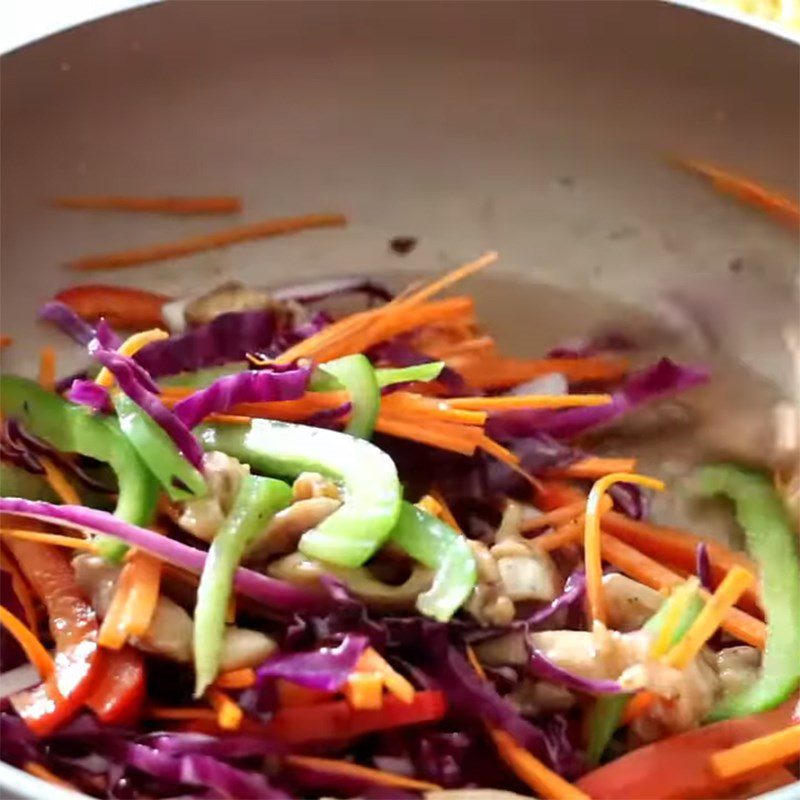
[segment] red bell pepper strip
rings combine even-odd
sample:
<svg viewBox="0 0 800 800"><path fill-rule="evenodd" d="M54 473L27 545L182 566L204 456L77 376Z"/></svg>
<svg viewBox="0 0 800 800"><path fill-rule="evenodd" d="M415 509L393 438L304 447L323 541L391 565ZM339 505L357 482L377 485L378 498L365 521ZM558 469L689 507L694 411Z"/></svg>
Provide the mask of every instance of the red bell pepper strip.
<svg viewBox="0 0 800 800"><path fill-rule="evenodd" d="M391 695L384 696L382 709L372 710L355 710L344 700L314 704L310 706L285 708L278 711L271 722L265 726L265 730L281 740L290 744L305 744L313 742L350 739L375 731L434 721L444 716L447 704L441 691L420 691L415 693L414 701L408 704Z"/></svg>
<svg viewBox="0 0 800 800"><path fill-rule="evenodd" d="M63 302L84 319L94 322L102 316L112 324L123 328L144 329L163 326L164 322L161 312L162 306L171 299L165 295L132 288L90 284L68 288L57 294L55 300Z"/></svg>
<svg viewBox="0 0 800 800"><path fill-rule="evenodd" d="M716 752L777 731L789 725L793 704L787 703L773 711L712 724L677 735L640 748L585 775L576 785L595 800L683 800L719 796L722 783L711 767L710 756Z"/></svg>
<svg viewBox="0 0 800 800"><path fill-rule="evenodd" d="M92 710L103 723L124 726L131 725L138 721L146 694L145 663L142 654L132 647L126 647L118 651L101 649L102 674L86 700L85 705Z"/></svg>
<svg viewBox="0 0 800 800"><path fill-rule="evenodd" d="M41 736L51 732L77 712L88 695L98 668L97 647L98 624L94 610L84 597L75 580L72 567L67 556L58 547L20 539L9 539L7 543L26 578L47 609L51 633L56 645L55 672L51 680L13 696L11 700L18 713L35 733Z"/></svg>

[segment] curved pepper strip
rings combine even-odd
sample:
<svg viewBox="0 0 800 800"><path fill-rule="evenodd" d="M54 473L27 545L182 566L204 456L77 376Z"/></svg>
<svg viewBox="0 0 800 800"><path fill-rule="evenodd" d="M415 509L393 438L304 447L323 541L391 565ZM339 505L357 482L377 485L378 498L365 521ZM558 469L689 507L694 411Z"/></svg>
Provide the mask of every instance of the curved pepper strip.
<svg viewBox="0 0 800 800"><path fill-rule="evenodd" d="M588 741L586 758L589 764L594 765L598 764L611 738L620 725L627 705L631 698L632 694L618 694L599 697L592 708L588 721ZM687 605L669 641L670 647L677 643L688 630L705 605L699 596L694 595ZM665 601L654 615L644 624L643 629L655 638L660 633L672 605L682 600L674 594Z"/></svg>
<svg viewBox="0 0 800 800"><path fill-rule="evenodd" d="M395 465L389 456L370 443L336 431L268 420L258 419L248 425L203 425L194 430L205 450L219 450L251 466L260 472L286 478L294 478L306 471L314 471L341 482L345 491L345 500L341 507L301 538L299 548L304 555L341 566L356 567L366 562L387 539L397 520L400 511L401 489Z"/></svg>
<svg viewBox="0 0 800 800"><path fill-rule="evenodd" d="M390 540L416 560L436 571L432 588L418 596L417 607L420 612L441 622L447 622L459 607L467 600L477 580L477 570L475 558L466 538L438 518L411 504L404 501L395 527L390 534Z"/></svg>
<svg viewBox="0 0 800 800"><path fill-rule="evenodd" d="M285 483L278 480L248 475L242 481L230 512L213 539L198 587L194 618L194 654L196 678L195 696L199 697L216 677L218 672L228 604L232 591L234 574L246 549L256 536L264 530L274 515L292 503L292 489Z"/></svg>
<svg viewBox="0 0 800 800"><path fill-rule="evenodd" d="M116 392L113 398L113 403L117 412L120 429L142 459L162 485L172 501L179 502L199 498L207 493L208 487L201 473L183 456L167 433L141 407L122 392Z"/></svg>
<svg viewBox="0 0 800 800"><path fill-rule="evenodd" d="M371 437L380 409L381 395L374 368L364 354L355 354L328 362L317 369L332 376L340 382L349 396L352 409L349 420L345 428L345 433L360 438L367 439Z"/></svg>
<svg viewBox="0 0 800 800"><path fill-rule="evenodd" d="M105 650L101 651L102 665L102 676L95 683L84 704L106 725L128 726L135 724L140 717L146 693L145 662L143 655L132 647L126 647L118 651Z"/></svg>
<svg viewBox="0 0 800 800"><path fill-rule="evenodd" d="M764 609L767 622L767 640L759 679L742 692L722 700L712 711L709 718L713 721L744 716L775 708L788 698L800 684L800 566L800 555L797 538L782 500L766 476L756 471L729 464L717 464L702 468L698 474L699 491L706 495L722 494L735 503L737 520L744 529L748 551L759 565Z"/></svg>
<svg viewBox="0 0 800 800"><path fill-rule="evenodd" d="M48 734L70 719L79 709L88 695L100 667L97 642L98 628L95 612L78 587L68 556L57 547L21 539L9 538L6 543L34 591L47 608L52 636L56 645L55 672L52 678L32 688L13 695L11 700L17 712L33 732L41 736Z"/></svg>
<svg viewBox="0 0 800 800"><path fill-rule="evenodd" d="M32 381L18 376L4 375L0 377L0 408L5 416L18 419L30 433L44 440L62 452L74 452L108 463L116 474L119 492L115 515L124 521L143 527L149 525L155 513L158 490L157 482L121 431L115 419L94 415L85 407L67 402L57 395L43 389ZM120 559L128 547L115 540L108 539L101 542L101 550L108 559Z"/></svg>

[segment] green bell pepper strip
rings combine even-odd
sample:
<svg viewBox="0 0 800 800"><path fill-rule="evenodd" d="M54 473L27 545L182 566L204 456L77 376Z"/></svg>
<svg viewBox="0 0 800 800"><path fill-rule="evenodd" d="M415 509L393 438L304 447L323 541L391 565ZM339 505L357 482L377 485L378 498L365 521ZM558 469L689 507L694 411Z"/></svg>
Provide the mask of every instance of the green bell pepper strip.
<svg viewBox="0 0 800 800"><path fill-rule="evenodd" d="M318 371L331 375L339 381L349 395L351 406L350 418L343 432L359 438L368 439L372 434L380 409L381 395L373 367L368 359L363 354L355 354L328 362L318 367Z"/></svg>
<svg viewBox="0 0 800 800"><path fill-rule="evenodd" d="M800 684L800 555L797 537L784 505L769 479L759 472L732 464L715 464L699 469L697 480L700 493L707 496L721 494L731 499L736 506L736 516L745 533L747 549L760 568L762 595L767 625L767 640L759 679L742 692L722 699L711 712L709 719L714 721L749 715L776 708L791 695Z"/></svg>
<svg viewBox="0 0 800 800"><path fill-rule="evenodd" d="M361 566L381 547L394 527L400 511L401 489L395 465L389 456L370 443L332 430L262 419L257 419L246 425L202 425L194 430L205 450L220 450L264 474L293 479L306 470L317 472L342 483L346 498L341 507L301 538L299 548L307 557L349 567Z"/></svg>
<svg viewBox="0 0 800 800"><path fill-rule="evenodd" d="M382 388L401 383L422 382L429 382L438 378L445 365L444 361L438 361L398 368L380 368L375 370L377 384Z"/></svg>
<svg viewBox="0 0 800 800"><path fill-rule="evenodd" d="M244 362L237 362L232 364L226 364L221 366L199 369L193 372L184 372L174 375L161 377L156 381L160 387L176 387L202 389L207 387L220 378L246 371L248 367Z"/></svg>
<svg viewBox="0 0 800 800"><path fill-rule="evenodd" d="M118 499L114 514L122 520L146 528L154 517L158 492L158 483L121 431L116 419L93 414L88 408L68 402L57 395L47 391L31 380L11 375L2 375L0 379L0 408L4 415L18 419L30 433L63 452L74 452L108 463L116 474L118 485ZM117 539L103 538L98 541L101 553L111 561L121 559L128 547Z"/></svg>
<svg viewBox="0 0 800 800"><path fill-rule="evenodd" d="M468 598L477 581L477 570L475 558L466 538L438 518L405 501L401 505L400 516L388 539L416 560L435 571L434 582L430 589L418 596L417 607L420 613L446 623Z"/></svg>
<svg viewBox="0 0 800 800"><path fill-rule="evenodd" d="M218 672L225 628L227 606L232 592L234 574L248 545L265 529L274 515L292 502L292 489L285 483L278 480L249 475L243 479L231 510L212 541L198 587L194 618L194 657L196 677L195 697L199 697L216 677Z"/></svg>
<svg viewBox="0 0 800 800"><path fill-rule="evenodd" d="M632 696L631 694L616 694L597 697L590 713L587 727L588 733L588 740L586 757L589 764L593 766L599 763L614 733L620 726L625 709ZM687 604L669 642L670 647L677 643L686 633L704 606L703 601L696 593ZM644 624L643 629L655 637L659 634L672 604L681 600L673 595L666 600L655 614Z"/></svg>
<svg viewBox="0 0 800 800"><path fill-rule="evenodd" d="M113 403L117 412L120 428L140 457L159 481L171 499L176 502L194 499L204 496L208 489L206 482L202 474L182 455L166 432L141 407L122 392L114 392Z"/></svg>

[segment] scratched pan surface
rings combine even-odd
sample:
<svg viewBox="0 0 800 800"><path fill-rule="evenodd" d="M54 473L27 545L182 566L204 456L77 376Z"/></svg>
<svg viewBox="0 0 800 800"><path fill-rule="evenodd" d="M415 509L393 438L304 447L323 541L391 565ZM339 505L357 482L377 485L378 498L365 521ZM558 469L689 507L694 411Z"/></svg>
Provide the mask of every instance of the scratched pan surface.
<svg viewBox="0 0 800 800"><path fill-rule="evenodd" d="M17 341L3 353L3 368L32 372L38 347L55 338L34 323L36 308L55 291L74 282L103 281L181 293L236 276L265 286L338 273L408 276L439 271L494 248L502 260L476 290L483 316L518 353L525 354L604 317L625 320L634 307L651 309L677 289L713 305L714 338L725 355L787 392L791 379L780 330L796 320L797 239L770 219L724 198L665 162L669 153L705 158L796 194L798 179L798 45L728 22L656 3L203 3L153 5L67 31L7 55L2 60L2 235L0 327ZM46 207L46 197L63 194L169 194L238 193L246 200L242 221L316 211L346 211L350 226L253 243L136 269L77 275L60 266L71 257L184 237L226 225L227 221L55 211ZM49 789L2 766L2 796L43 797ZM387 240L400 233L419 237L417 249L403 258L389 251ZM77 365L78 353L65 349L61 369Z"/></svg>

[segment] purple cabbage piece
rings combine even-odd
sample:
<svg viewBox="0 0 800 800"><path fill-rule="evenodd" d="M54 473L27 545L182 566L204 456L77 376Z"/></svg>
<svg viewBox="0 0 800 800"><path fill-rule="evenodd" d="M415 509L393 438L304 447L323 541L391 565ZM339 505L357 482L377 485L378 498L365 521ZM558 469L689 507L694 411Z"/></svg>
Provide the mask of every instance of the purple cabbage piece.
<svg viewBox="0 0 800 800"><path fill-rule="evenodd" d="M633 519L643 519L648 515L650 495L640 485L627 482L620 482L612 485L608 491L614 503L614 508Z"/></svg>
<svg viewBox="0 0 800 800"><path fill-rule="evenodd" d="M552 617L563 610L570 610L580 606L583 600L586 589L586 578L584 570L575 570L568 578L562 593L545 607L535 612L524 621L527 626L532 627L539 626L550 621Z"/></svg>
<svg viewBox="0 0 800 800"><path fill-rule="evenodd" d="M227 759L235 759L286 753L286 742L268 738L263 733L258 736L240 735L225 736L224 739L200 733L158 732L140 737L137 742L172 756L191 755L203 755Z"/></svg>
<svg viewBox="0 0 800 800"><path fill-rule="evenodd" d="M288 370L249 370L220 378L204 389L198 391L176 404L173 410L174 416L190 430L211 414L225 412L237 403L293 400L302 397L306 390L311 372L310 366L298 366Z"/></svg>
<svg viewBox="0 0 800 800"><path fill-rule="evenodd" d="M75 380L67 392L66 397L72 402L86 406L97 412L104 413L111 413L113 409L109 393L107 388L90 380Z"/></svg>
<svg viewBox="0 0 800 800"><path fill-rule="evenodd" d="M89 351L101 364L112 372L118 383L121 390L158 424L167 433L183 456L198 470L202 469L203 450L199 443L186 425L164 405L157 395L158 388L144 369L128 357L103 347L96 339L89 344Z"/></svg>
<svg viewBox="0 0 800 800"><path fill-rule="evenodd" d="M616 694L622 692L622 688L617 681L594 679L588 679L570 672L557 665L536 648L531 648L529 652L528 670L531 674L540 679L564 686L571 690L595 695Z"/></svg>
<svg viewBox="0 0 800 800"><path fill-rule="evenodd" d="M269 659L257 671L258 680L262 682L268 679L282 678L304 687L325 691L336 691L342 687L369 643L365 636L351 634L345 636L336 647L323 647L316 651L285 654Z"/></svg>
<svg viewBox="0 0 800 800"><path fill-rule="evenodd" d="M206 786L219 792L223 797L234 798L256 798L260 800L290 800L290 795L272 786L264 774L237 768L209 756L201 755L190 755L181 757L181 782L201 786Z"/></svg>
<svg viewBox="0 0 800 800"><path fill-rule="evenodd" d="M42 306L39 312L39 318L54 324L64 333L83 346L87 346L95 338L99 340L105 348L116 349L121 344L121 340L108 323L102 318L94 328L75 313L75 311L61 301L50 301Z"/></svg>
<svg viewBox="0 0 800 800"><path fill-rule="evenodd" d="M707 544L704 541L698 544L696 551L696 574L703 588L711 592L715 590L711 578L711 570L710 561Z"/></svg>
<svg viewBox="0 0 800 800"><path fill-rule="evenodd" d="M148 344L135 354L134 360L155 379L184 372L193 372L203 368L244 360L247 353L268 352L279 331L279 323L272 311L247 311L221 314L209 323L198 327L184 334Z"/></svg>
<svg viewBox="0 0 800 800"><path fill-rule="evenodd" d="M514 410L491 415L486 426L487 434L500 441L545 433L558 440L572 439L605 424L612 422L640 405L702 385L708 378L708 370L696 367L680 365L664 357L655 364L639 372L632 374L623 386L612 394L612 403L600 406L575 408L562 410Z"/></svg>
<svg viewBox="0 0 800 800"><path fill-rule="evenodd" d="M109 513L84 506L60 505L37 501L2 497L0 501L0 513L12 513L78 529L87 529L93 532L113 536L133 546L151 553L160 558L197 574L202 573L208 554L203 551L118 519ZM236 590L243 595L261 603L268 609L285 614L313 612L323 612L329 607L330 601L326 596L264 575L240 566L235 573L234 584Z"/></svg>
<svg viewBox="0 0 800 800"><path fill-rule="evenodd" d="M433 362L438 360L420 352L407 343L403 337L398 337L377 345L368 352L371 361L385 366L400 367L414 366ZM445 365L436 380L452 395L456 395L468 393L468 388L462 376L454 369ZM390 387L395 390L402 385Z"/></svg>

